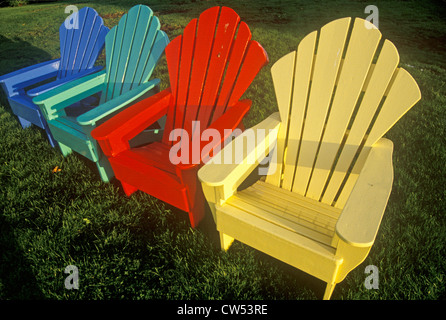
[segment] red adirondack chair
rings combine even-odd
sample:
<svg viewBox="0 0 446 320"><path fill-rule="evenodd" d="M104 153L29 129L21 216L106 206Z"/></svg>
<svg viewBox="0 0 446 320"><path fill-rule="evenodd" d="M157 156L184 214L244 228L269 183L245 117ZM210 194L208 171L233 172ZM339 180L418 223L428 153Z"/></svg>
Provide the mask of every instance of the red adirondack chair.
<svg viewBox="0 0 446 320"><path fill-rule="evenodd" d="M186 27L183 34L174 39L165 49L171 87L130 107L96 128L91 133L109 159L116 177L122 184L124 191L128 196L137 190L145 192L184 211L188 212L191 226L196 227L204 215L205 200L197 176L197 172L203 161L222 145L232 130L243 127L241 120L251 107L251 100L239 100L259 71L269 61L266 52L258 42L251 40L251 33L248 27L232 9L225 7L212 7L201 14L199 18L191 21ZM164 115L167 115L164 134L161 141L137 148L130 148L128 141ZM186 147L189 156L176 164L170 157L171 149L178 149L178 143L181 143L182 153ZM217 130L221 138L210 141L201 141L201 132L210 128ZM180 134L173 134L181 129Z"/></svg>

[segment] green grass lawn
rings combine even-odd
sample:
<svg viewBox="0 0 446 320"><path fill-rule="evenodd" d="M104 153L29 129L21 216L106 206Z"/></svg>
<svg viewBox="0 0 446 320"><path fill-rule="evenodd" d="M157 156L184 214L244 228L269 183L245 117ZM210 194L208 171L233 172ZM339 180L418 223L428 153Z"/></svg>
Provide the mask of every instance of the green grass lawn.
<svg viewBox="0 0 446 320"><path fill-rule="evenodd" d="M238 242L226 254L220 251L214 226L209 216L197 230L190 229L187 214L139 191L127 199L117 182L106 184L101 181L94 166L75 154L64 158L58 149L52 149L40 129L33 127L23 130L10 110L4 94L1 99L0 114L0 299L320 299L325 287L324 283ZM394 186L375 244L366 260L335 288L332 299L446 299L446 218L445 186L446 182L446 40L445 1L393 1L374 2L379 9L379 26L384 38L391 40L399 50L401 66L408 70L419 83L423 99L385 135L394 142ZM287 0L215 1L153 1L138 1L149 5L160 19L171 40L182 32L187 23L207 8L216 5L231 6L251 28L254 39L260 42L269 54L270 64L263 69L244 96L253 100L253 107L243 123L249 128L277 110L270 72L271 65L281 57L295 48L306 34L335 19L347 16L367 18L364 7L371 3L364 1L291 1ZM77 3L60 1L9 8L0 8L0 75L59 56L58 28L67 16L63 9L69 4L94 7L104 19L107 26L112 27L136 1L85 1ZM79 271L79 290L66 290L64 284L67 275L63 272L67 265L76 265ZM367 290L364 285L366 265L376 265L379 271L379 289ZM163 57L154 75L162 80L162 89L168 86L166 61ZM57 165L61 172L52 172Z"/></svg>

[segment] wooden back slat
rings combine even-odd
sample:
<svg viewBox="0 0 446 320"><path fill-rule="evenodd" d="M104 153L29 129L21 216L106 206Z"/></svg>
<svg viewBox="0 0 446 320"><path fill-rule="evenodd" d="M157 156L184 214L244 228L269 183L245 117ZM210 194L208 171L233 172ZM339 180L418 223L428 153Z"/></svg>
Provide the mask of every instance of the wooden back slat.
<svg viewBox="0 0 446 320"><path fill-rule="evenodd" d="M187 99L183 125L181 127L192 136L192 121L197 119L202 98L207 74L209 71L209 62L211 59L211 53L215 39L215 32L220 12L220 7L214 7L205 11L200 15L197 28L197 34L192 62L192 68L190 78L190 82L188 86L181 87L188 92L188 99Z"/></svg>
<svg viewBox="0 0 446 320"><path fill-rule="evenodd" d="M418 85L411 75L404 68L398 68L394 74L394 80L391 82L391 86L387 88L386 96L383 104L377 115L369 134L365 138L364 146L360 152L358 158L354 164L352 171L348 176L345 184L339 192L339 196L335 201L334 205L339 208L343 208L359 175L361 169L364 164L371 147L417 102L421 99L421 94Z"/></svg>
<svg viewBox="0 0 446 320"><path fill-rule="evenodd" d="M94 9L86 7L70 15L67 19L71 24L69 25L64 22L59 29L61 60L57 77L60 79L77 73L80 71L93 67L96 60L103 48L106 35L109 29L104 26L102 18L97 13ZM77 21L76 24L72 22Z"/></svg>
<svg viewBox="0 0 446 320"><path fill-rule="evenodd" d="M174 103L169 109L163 139L163 143L172 144L169 140L169 135L172 129L181 128L188 132L190 138L194 135L205 129L229 108L236 103L252 81L260 69L267 63L268 59L265 50L256 42L251 40L251 34L246 24L240 21L240 17L231 9L226 7L212 7L201 14L199 18L191 21L186 27L183 34L172 41L166 49L166 56L169 70L169 74ZM194 121L200 122L200 131L192 127Z"/></svg>
<svg viewBox="0 0 446 320"><path fill-rule="evenodd" d="M68 19L62 23L59 29L60 47L60 54L61 54L59 67L57 79L61 79L67 76L67 70L69 66L69 62L71 49L72 45L72 41L75 34L79 29L67 29L65 22L68 21L73 24L80 19L79 16L79 12L75 12L67 18ZM79 24L76 25L79 27Z"/></svg>
<svg viewBox="0 0 446 320"><path fill-rule="evenodd" d="M314 199L319 200L335 160L338 151L342 143L345 133L361 92L381 37L381 33L371 23L360 20L356 20L353 24L353 29L351 34L342 68L339 73L339 77L329 116L323 136L320 144L318 156L312 174L311 181L308 186L306 196Z"/></svg>
<svg viewBox="0 0 446 320"><path fill-rule="evenodd" d="M160 24L158 18L154 16L152 11L149 7L142 5L138 5L131 8L127 14L123 15L118 24L108 34L106 40L106 77L101 97L101 103L108 101L123 94L149 80L159 58L168 42L167 34L160 30Z"/></svg>
<svg viewBox="0 0 446 320"><path fill-rule="evenodd" d="M67 76L76 73L79 69L78 67L81 63L85 55L85 48L90 38L90 33L95 24L96 16L91 17L90 21L90 15L88 11L84 17L80 17L80 21L79 28L81 29L79 33L76 33L73 39L72 48L70 51L70 61L67 72ZM91 26L87 28L86 23L87 21L91 22Z"/></svg>
<svg viewBox="0 0 446 320"><path fill-rule="evenodd" d="M183 35L180 35L172 40L166 48L165 51L168 68L168 70L173 101L170 104L168 108L167 114L171 116L166 119L164 131L169 133L169 135L165 134L164 133L162 142L168 145L173 144L169 140L169 136L175 126L175 122L177 109L181 109L176 107L178 98L178 86L180 70L179 67L179 63L182 50ZM189 25L184 30L188 29ZM189 23L191 24L194 19Z"/></svg>
<svg viewBox="0 0 446 320"><path fill-rule="evenodd" d="M77 13L79 22L78 29L77 31L72 31L71 45L69 51L68 63L66 67L66 77L72 74L74 70L73 69L75 62L78 57L78 52L81 40L83 35L86 28L87 20L89 25L92 25L92 21L87 19L90 17L87 10L86 14L81 14Z"/></svg>
<svg viewBox="0 0 446 320"><path fill-rule="evenodd" d="M376 65L372 65L373 69L367 85L364 89L364 95L355 118L338 159L337 163L323 196L323 201L327 203L332 203L336 196L347 173L352 162L356 155L369 127L388 86L392 78L399 61L399 55L394 45L390 41L385 40Z"/></svg>
<svg viewBox="0 0 446 320"><path fill-rule="evenodd" d="M313 32L302 41L298 48L296 59L294 75L294 83L293 94L291 100L293 107L293 111L289 117L288 136L292 137L291 143L287 142L287 147L286 158L284 164L282 188L287 190L291 190L294 179L294 174L296 167L296 160L298 156L303 125L303 121L305 114L312 70L317 32Z"/></svg>
<svg viewBox="0 0 446 320"><path fill-rule="evenodd" d="M277 162L277 166L270 166L266 178L266 182L278 187L282 186L282 181L284 166L284 159L286 151L286 145L288 137L289 117L290 105L292 97L294 72L295 68L296 53L295 51L286 55L280 59L272 66L271 70L278 107L281 120L281 124L279 128L276 147L274 149L274 153L273 157Z"/></svg>
<svg viewBox="0 0 446 320"><path fill-rule="evenodd" d="M102 91L101 99L101 103L111 100L114 94L114 85L117 80L117 74L118 70L117 66L119 62L122 45L123 37L123 32L124 34L127 18L127 14L124 14L120 20L117 26L113 27L107 35L105 48L106 50L106 78L104 84L104 88Z"/></svg>
<svg viewBox="0 0 446 320"><path fill-rule="evenodd" d="M217 102L211 122L215 121L217 119L225 112L229 102L230 96L233 90L241 66L244 60L245 54L252 35L250 30L246 23L242 21L239 25L237 32L236 38L234 39L227 65L225 76L225 80L221 87Z"/></svg>
<svg viewBox="0 0 446 320"><path fill-rule="evenodd" d="M183 36L183 44L181 52L181 58L176 96L176 108L174 128L183 128L184 119L186 112L186 107L189 95L189 90L187 90L190 84L194 50L195 44L198 20L196 19L186 27ZM189 109L189 113L193 111ZM194 107L192 105L190 109Z"/></svg>
<svg viewBox="0 0 446 320"><path fill-rule="evenodd" d="M129 61L132 55L139 56L144 43L145 36L148 28L149 28L153 13L148 7L139 7L138 10L130 10L127 15L127 20L122 29L122 45L121 43L119 58L116 60L115 65L108 66L109 68L116 67L116 74L111 98L121 95L123 89L126 84L125 79L128 74L132 80L135 69L131 70L136 64L130 65L130 63L135 61ZM151 43L147 45L151 48ZM140 12L146 9L146 12ZM150 42L154 40L149 39Z"/></svg>
<svg viewBox="0 0 446 320"><path fill-rule="evenodd" d="M233 40L240 20L240 17L232 10L224 10L227 8L222 8L216 31L213 47L211 53L206 79L198 112L197 119L204 127L208 126L211 114L213 112L221 82L229 56L230 50L233 44Z"/></svg>
<svg viewBox="0 0 446 320"><path fill-rule="evenodd" d="M127 81L130 85L129 90L143 83L147 82L150 78L157 63L165 48L168 43L168 38L164 31L159 30L161 26L158 18L154 17L153 16L147 29L140 27L141 30L145 30L145 32L137 32L133 46L138 49L132 51L129 63L132 67L132 71L128 73ZM133 78L130 77L133 73Z"/></svg>
<svg viewBox="0 0 446 320"><path fill-rule="evenodd" d="M349 27L350 18L346 18L333 21L322 28L320 33L316 58L313 73L312 83L304 126L298 161L292 190L300 194L305 194L308 185L324 127L338 73L339 68Z"/></svg>
<svg viewBox="0 0 446 320"><path fill-rule="evenodd" d="M243 63L240 68L238 75L228 102L227 108L232 106L237 103L254 79L257 74L261 69L268 61L268 57L266 52L260 44L256 41L251 40L245 53Z"/></svg>
<svg viewBox="0 0 446 320"><path fill-rule="evenodd" d="M85 47L85 52L82 59L80 61L79 68L77 65L75 66L76 70L83 70L90 67L94 65L99 55L104 47L105 42L105 38L109 30L109 29L101 24L99 16L96 17L96 21L88 39L88 41Z"/></svg>
<svg viewBox="0 0 446 320"><path fill-rule="evenodd" d="M356 19L351 26L351 18L337 19L326 25L318 32L313 32L303 39L299 45L298 50L283 57L271 68L282 125L279 131L276 149L277 167L266 176L266 182L342 209L352 190L361 169L371 148L396 122L407 111L419 100L421 96L416 82L404 69L396 69L399 62L397 50L390 41L386 40L378 52L381 34L371 23L361 19Z"/></svg>

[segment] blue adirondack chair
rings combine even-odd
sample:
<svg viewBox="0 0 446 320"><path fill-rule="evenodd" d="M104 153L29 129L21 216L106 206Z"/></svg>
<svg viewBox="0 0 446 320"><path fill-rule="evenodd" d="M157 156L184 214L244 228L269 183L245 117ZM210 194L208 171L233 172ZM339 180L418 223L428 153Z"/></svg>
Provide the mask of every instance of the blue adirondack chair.
<svg viewBox="0 0 446 320"><path fill-rule="evenodd" d="M101 177L104 182L108 182L114 175L107 158L102 152L96 140L92 138L90 132L98 125L135 101L149 96L159 91L159 79L149 80L153 71L169 40L165 32L160 30L160 22L149 7L142 5L138 5L131 8L127 14L123 15L118 24L110 30L105 39L106 65L105 70L78 79L42 94L32 100L41 107L53 135L59 144L64 155L70 154L73 150L96 163ZM91 105L85 104L77 108L72 108L71 105L95 94L100 94L99 105ZM147 142L161 138L162 123L146 130Z"/></svg>
<svg viewBox="0 0 446 320"><path fill-rule="evenodd" d="M54 148L57 144L52 135L46 121L39 108L32 102L32 98L72 80L101 70L104 66L95 66L96 61L104 46L105 37L109 30L104 24L102 19L94 9L85 7L69 16L59 29L60 47L60 58L30 66L10 73L0 77L0 83L7 95L9 103L14 114L18 116L19 121L23 128L28 127L33 124L45 130L50 143ZM35 86L32 90L27 90L31 86ZM48 83L39 86L44 81ZM69 21L74 23L65 23Z"/></svg>

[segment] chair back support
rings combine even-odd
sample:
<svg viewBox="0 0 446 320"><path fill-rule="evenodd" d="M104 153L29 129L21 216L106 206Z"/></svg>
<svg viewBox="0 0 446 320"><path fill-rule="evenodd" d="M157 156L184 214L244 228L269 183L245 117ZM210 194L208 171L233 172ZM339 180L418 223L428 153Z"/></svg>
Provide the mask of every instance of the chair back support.
<svg viewBox="0 0 446 320"><path fill-rule="evenodd" d="M105 40L106 58L106 77L101 97L101 103L108 101L125 93L149 80L155 67L169 40L164 31L160 30L160 23L158 18L153 15L153 11L148 7L144 5L138 5L131 8L128 13L124 14L120 20L117 26L113 27L107 35Z"/></svg>
<svg viewBox="0 0 446 320"><path fill-rule="evenodd" d="M183 34L175 38L166 48L166 55L169 72L170 83L174 101L168 112L163 142L170 145L169 136L170 131L178 128L187 130L190 137L197 132L192 127L192 121L199 121L201 131L205 129L228 109L238 102L241 97L259 71L268 61L267 54L258 42L251 40L251 33L246 23L240 21L238 14L228 7L213 7L203 12L198 19L193 19L186 27Z"/></svg>
<svg viewBox="0 0 446 320"><path fill-rule="evenodd" d="M266 182L339 208L343 208L371 148L421 97L418 85L406 70L398 68L399 56L393 44L389 40L381 41L381 32L369 22L358 18L352 22L350 18L343 18L332 22L306 36L300 43L297 50L281 58L272 68L272 75L282 124L280 128L276 150L277 156L277 165L266 178Z"/></svg>
<svg viewBox="0 0 446 320"><path fill-rule="evenodd" d="M60 45L60 54L61 58L57 78L61 79L68 76L73 75L83 70L89 69L93 67L104 46L105 37L109 30L104 24L102 19L94 9L85 7L69 16L59 29Z"/></svg>

